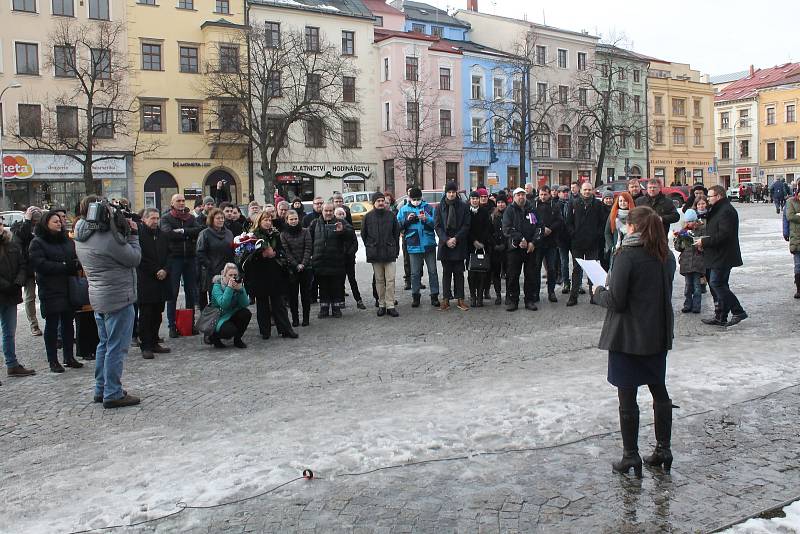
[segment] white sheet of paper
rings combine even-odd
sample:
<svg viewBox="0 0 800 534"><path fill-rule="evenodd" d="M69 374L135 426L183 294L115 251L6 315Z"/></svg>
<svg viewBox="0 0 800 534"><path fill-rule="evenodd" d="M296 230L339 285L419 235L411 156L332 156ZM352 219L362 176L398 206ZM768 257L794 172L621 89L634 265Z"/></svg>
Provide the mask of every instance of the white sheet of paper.
<svg viewBox="0 0 800 534"><path fill-rule="evenodd" d="M587 260L576 258L576 260L581 267L594 285L606 286L607 273L600 264L599 260Z"/></svg>

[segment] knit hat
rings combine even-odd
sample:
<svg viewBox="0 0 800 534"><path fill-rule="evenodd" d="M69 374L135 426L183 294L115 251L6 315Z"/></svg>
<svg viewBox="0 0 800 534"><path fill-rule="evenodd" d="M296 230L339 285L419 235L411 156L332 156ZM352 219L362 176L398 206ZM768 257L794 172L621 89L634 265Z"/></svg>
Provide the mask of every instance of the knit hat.
<svg viewBox="0 0 800 534"><path fill-rule="evenodd" d="M496 203L499 202L508 203L508 199L506 195L507 194L497 194L495 201Z"/></svg>
<svg viewBox="0 0 800 534"><path fill-rule="evenodd" d="M421 199L422 197L422 192L420 188L416 187L413 187L409 189L409 198L414 199Z"/></svg>
<svg viewBox="0 0 800 534"><path fill-rule="evenodd" d="M558 188L558 192L570 192L570 188L568 186L564 185L563 185Z"/></svg>
<svg viewBox="0 0 800 534"><path fill-rule="evenodd" d="M512 196L517 194L520 193L526 194L526 192L524 188L519 187L513 190Z"/></svg>
<svg viewBox="0 0 800 534"><path fill-rule="evenodd" d="M446 184L445 188L445 192L454 191L458 192L458 188L456 183L451 181Z"/></svg>
<svg viewBox="0 0 800 534"><path fill-rule="evenodd" d="M689 222L695 222L699 219L698 218L697 212L693 209L687 209L684 214L684 222L688 223Z"/></svg>
<svg viewBox="0 0 800 534"><path fill-rule="evenodd" d="M470 192L469 197L472 198L480 198L480 194L477 190L475 191Z"/></svg>
<svg viewBox="0 0 800 534"><path fill-rule="evenodd" d="M485 188L481 187L476 190L479 196L489 196L488 190Z"/></svg>
<svg viewBox="0 0 800 534"><path fill-rule="evenodd" d="M215 204L215 202L214 198L210 196L207 196L203 198L203 202L204 206L206 204L212 203L210 204Z"/></svg>
<svg viewBox="0 0 800 534"><path fill-rule="evenodd" d="M614 198L614 195L612 191L604 191L602 195L602 198Z"/></svg>
<svg viewBox="0 0 800 534"><path fill-rule="evenodd" d="M372 195L372 202L373 204L378 201L377 200L381 199L385 199L385 197L384 193L380 192L377 192Z"/></svg>

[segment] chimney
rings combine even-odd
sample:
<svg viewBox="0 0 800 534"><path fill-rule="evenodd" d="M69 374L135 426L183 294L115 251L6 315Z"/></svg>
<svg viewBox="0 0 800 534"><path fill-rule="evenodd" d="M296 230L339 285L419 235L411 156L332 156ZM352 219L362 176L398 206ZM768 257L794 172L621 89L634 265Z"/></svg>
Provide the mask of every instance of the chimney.
<svg viewBox="0 0 800 534"><path fill-rule="evenodd" d="M467 10L470 11L478 12L478 0L467 0Z"/></svg>
<svg viewBox="0 0 800 534"><path fill-rule="evenodd" d="M751 77L753 76L755 71L754 72L754 67L751 63L749 70L749 74Z"/></svg>

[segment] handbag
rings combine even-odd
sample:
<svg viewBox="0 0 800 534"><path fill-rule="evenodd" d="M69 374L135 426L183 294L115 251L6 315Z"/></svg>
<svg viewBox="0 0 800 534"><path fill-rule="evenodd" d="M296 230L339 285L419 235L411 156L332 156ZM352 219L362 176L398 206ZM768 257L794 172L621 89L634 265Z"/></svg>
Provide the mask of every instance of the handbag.
<svg viewBox="0 0 800 534"><path fill-rule="evenodd" d="M198 317L195 326L197 330L205 335L212 335L216 329L216 325L221 315L221 311L217 306L207 305L202 311Z"/></svg>
<svg viewBox="0 0 800 534"><path fill-rule="evenodd" d="M470 253L469 260L469 270L476 272L489 272L491 267L489 256L486 253L485 249L474 249L474 251Z"/></svg>
<svg viewBox="0 0 800 534"><path fill-rule="evenodd" d="M68 290L69 302L73 308L78 309L90 305L89 294L89 288L88 279L84 277L70 276L68 279Z"/></svg>

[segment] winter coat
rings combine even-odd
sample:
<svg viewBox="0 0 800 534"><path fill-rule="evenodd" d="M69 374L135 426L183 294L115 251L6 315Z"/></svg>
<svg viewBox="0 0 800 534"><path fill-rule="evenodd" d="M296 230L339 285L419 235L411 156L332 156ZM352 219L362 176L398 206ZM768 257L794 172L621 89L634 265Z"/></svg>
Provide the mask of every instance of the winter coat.
<svg viewBox="0 0 800 534"><path fill-rule="evenodd" d="M172 298L168 266L169 244L167 236L158 228L152 230L145 225L139 224L139 241L141 252L141 261L137 268L137 291L139 304L146 304L166 302ZM167 271L168 276L163 280L156 279L156 273L160 270Z"/></svg>
<svg viewBox="0 0 800 534"><path fill-rule="evenodd" d="M75 243L63 232L56 234L41 230L37 225L36 230L36 236L31 242L29 252L30 267L35 270L42 317L52 314L69 311L75 308L70 304L69 293L69 278L77 275L80 268L75 249Z"/></svg>
<svg viewBox="0 0 800 534"><path fill-rule="evenodd" d="M408 203L404 204L397 214L397 218L404 236L405 242L407 249L410 254L420 254L436 247L435 220L435 211L433 207L423 200L417 208ZM426 215L426 220L424 224L418 216L423 210ZM409 221L408 216L413 213L417 215L416 219Z"/></svg>
<svg viewBox="0 0 800 534"><path fill-rule="evenodd" d="M30 244L34 237L34 225L32 221L27 219L25 220L16 222L11 227L11 232L13 236L13 240L18 246L22 254L23 259L25 263L26 273L27 278L30 279L34 277L34 271L29 262L29 250Z"/></svg>
<svg viewBox="0 0 800 534"><path fill-rule="evenodd" d="M570 235L567 226L567 220L571 207L571 202L568 200L557 199L556 204L560 212L563 223L561 231L557 233L556 239L557 245L560 247L569 248L570 244Z"/></svg>
<svg viewBox="0 0 800 534"><path fill-rule="evenodd" d="M785 209L785 218L789 226L788 238L790 251L794 254L800 253L800 199L797 196L787 201Z"/></svg>
<svg viewBox="0 0 800 534"><path fill-rule="evenodd" d="M345 274L346 249L349 241L354 234L353 227L343 220L337 218L327 223L320 217L312 222L309 228L312 239L312 264L315 274L326 276L341 276ZM335 222L340 222L344 225L342 230L338 232L335 229Z"/></svg>
<svg viewBox="0 0 800 534"><path fill-rule="evenodd" d="M222 275L218 275L213 278L211 293L211 301L209 304L220 309L220 316L216 324L215 331L219 332L222 325L232 317L235 313L241 309L246 309L249 305L250 299L246 290L243 286L240 290L235 290L227 286L223 287L221 283Z"/></svg>
<svg viewBox="0 0 800 534"><path fill-rule="evenodd" d="M448 230L446 226L448 209L444 197L435 211L435 220L434 227L439 241L438 246L438 259L441 261L462 261L466 260L471 244L467 244L471 219L468 207L461 198L457 197L454 201L452 208L455 210L455 225L453 229ZM453 248L448 247L446 241L452 237L456 237L456 246Z"/></svg>
<svg viewBox="0 0 800 534"><path fill-rule="evenodd" d="M137 284L136 267L141 263L141 252L138 235L132 233L126 237L119 234L114 229L101 232L89 229L85 220L81 219L75 224L75 237L77 253L89 283L89 296L92 307L96 313L112 313L136 302L137 294Z"/></svg>
<svg viewBox="0 0 800 534"><path fill-rule="evenodd" d="M706 270L704 254L694 246L692 237L687 235L680 235L680 233L673 239L673 248L680 253L678 262L679 266L679 274L684 275L695 273L705 274ZM700 224L692 233L694 237L701 237L704 233L704 224Z"/></svg>
<svg viewBox="0 0 800 534"><path fill-rule="evenodd" d="M27 268L25 256L20 248L13 238L11 232L7 229L3 229L0 234L0 305L7 306L14 306L22 302L22 287L26 284L27 276Z"/></svg>
<svg viewBox="0 0 800 534"><path fill-rule="evenodd" d="M396 261L400 250L399 240L400 230L400 225L394 214L388 209L373 209L364 216L361 232L361 236L366 252L366 262L371 263L388 263Z"/></svg>
<svg viewBox="0 0 800 534"><path fill-rule="evenodd" d="M539 243L543 234L543 227L536 214L533 205L526 201L524 206L520 207L514 202L510 203L504 212L503 217L503 233L506 238L506 250L510 251L518 248L519 244L523 238L528 242Z"/></svg>
<svg viewBox="0 0 800 534"><path fill-rule="evenodd" d="M569 205L566 224L570 237L570 246L574 256L594 255L598 253L599 244L604 241L605 218L602 202L596 198L592 198L585 202L583 198L578 198Z"/></svg>
<svg viewBox="0 0 800 534"><path fill-rule="evenodd" d="M779 181L775 181L770 187L770 193L773 200L777 200L779 201L784 199L790 194L790 190L788 186L785 182Z"/></svg>
<svg viewBox="0 0 800 534"><path fill-rule="evenodd" d="M287 262L292 271L296 272L298 264L302 264L305 268L311 268L312 239L308 229L298 225L299 231L294 233L289 230L290 227L283 231L280 236L283 249L286 255Z"/></svg>
<svg viewBox="0 0 800 534"><path fill-rule="evenodd" d="M245 220L244 222L240 219L233 220L225 219L224 226L231 234L234 237L241 235L245 230L245 224L249 221Z"/></svg>
<svg viewBox="0 0 800 534"><path fill-rule="evenodd" d="M315 220L321 217L321 212L317 212L312 210L312 211L305 215L302 219L302 226L306 228L310 227L311 223Z"/></svg>
<svg viewBox="0 0 800 534"><path fill-rule="evenodd" d="M221 273L226 263L234 262L233 241L234 236L228 228L223 228L221 232L208 227L199 233L196 248L196 255L201 271L198 277L200 290L210 292L213 282L213 278Z"/></svg>
<svg viewBox="0 0 800 534"><path fill-rule="evenodd" d="M559 234L564 231L564 221L561 215L560 205L555 201L543 202L537 199L533 204L538 219L544 227L549 228L552 233L547 236L543 235L541 240L536 246L543 248L551 248L557 246Z"/></svg>
<svg viewBox="0 0 800 534"><path fill-rule="evenodd" d="M470 207L470 227L468 235L468 245L470 252L474 250L473 242L478 241L483 244L486 252L491 254L493 251L493 227L489 207L481 206L474 213Z"/></svg>
<svg viewBox="0 0 800 534"><path fill-rule="evenodd" d="M507 247L507 241L505 236L503 233L502 223L505 210L501 212L494 211L492 218L492 234L493 252L500 254L505 252Z"/></svg>
<svg viewBox="0 0 800 534"><path fill-rule="evenodd" d="M671 224L680 221L680 216L674 204L670 198L666 197L662 192L654 197L648 195L644 195L635 201L636 206L647 206L653 209L662 220L666 236L668 236Z"/></svg>
<svg viewBox="0 0 800 534"><path fill-rule="evenodd" d="M674 315L671 302L673 277L676 268L674 255L668 251L665 264L647 253L643 246L624 246L618 252L607 280L607 288L600 288L594 298L597 303L607 309L599 343L600 349L636 355L652 355L672 349Z"/></svg>
<svg viewBox="0 0 800 534"><path fill-rule="evenodd" d="M241 258L241 267L250 295L257 298L265 296L283 295L287 293L288 287L288 264L281 240L280 234L274 227L270 233L260 230L254 233L258 239L264 239L264 243L261 249L252 251ZM262 250L268 246L272 247L276 254L273 258L262 257Z"/></svg>
<svg viewBox="0 0 800 534"><path fill-rule="evenodd" d="M740 249L739 238L739 225L738 214L736 210L727 198L723 198L710 207L707 217L705 235L702 240L706 269L723 269L737 267L743 265Z"/></svg>
<svg viewBox="0 0 800 534"><path fill-rule="evenodd" d="M171 210L169 210L161 217L160 224L160 229L168 236L170 257L194 257L196 252L196 242L199 234L202 229L194 216L190 216L185 222L171 214ZM174 230L182 228L185 231L182 233L173 232Z"/></svg>

